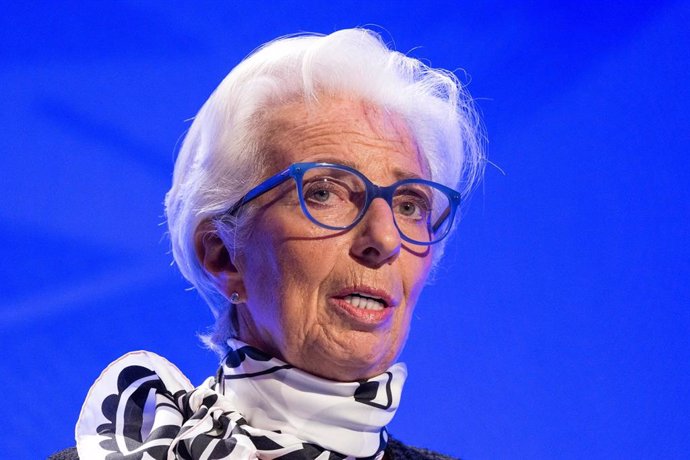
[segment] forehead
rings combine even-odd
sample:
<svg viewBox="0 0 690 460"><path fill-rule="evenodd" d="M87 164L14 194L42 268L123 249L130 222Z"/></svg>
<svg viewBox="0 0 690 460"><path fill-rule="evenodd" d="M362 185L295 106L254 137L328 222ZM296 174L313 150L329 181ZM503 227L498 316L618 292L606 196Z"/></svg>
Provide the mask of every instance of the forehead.
<svg viewBox="0 0 690 460"><path fill-rule="evenodd" d="M428 169L423 161L407 123L399 116L366 101L341 97L326 97L308 105L302 101L285 104L273 109L267 116L268 131L265 140L265 151L269 156L269 169L278 170L296 162L309 161L325 161L345 164L355 167L373 179L377 176L384 178L426 177Z"/></svg>

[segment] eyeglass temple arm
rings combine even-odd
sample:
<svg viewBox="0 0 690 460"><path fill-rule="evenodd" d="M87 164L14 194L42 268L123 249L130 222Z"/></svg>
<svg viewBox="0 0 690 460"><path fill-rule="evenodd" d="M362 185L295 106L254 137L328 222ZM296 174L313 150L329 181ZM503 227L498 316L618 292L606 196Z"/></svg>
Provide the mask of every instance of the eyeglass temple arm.
<svg viewBox="0 0 690 460"><path fill-rule="evenodd" d="M231 207L225 214L234 215L243 206L254 199L278 186L291 177L292 168L290 167L268 179L258 186L252 189Z"/></svg>
<svg viewBox="0 0 690 460"><path fill-rule="evenodd" d="M451 206L448 206L443 212L432 226L432 231L435 233L445 221L449 215L451 210Z"/></svg>

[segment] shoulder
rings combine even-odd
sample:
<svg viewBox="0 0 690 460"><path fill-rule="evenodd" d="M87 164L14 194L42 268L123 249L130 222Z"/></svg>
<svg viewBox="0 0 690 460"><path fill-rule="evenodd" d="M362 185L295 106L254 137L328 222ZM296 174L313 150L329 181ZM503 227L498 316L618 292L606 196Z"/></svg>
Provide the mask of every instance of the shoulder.
<svg viewBox="0 0 690 460"><path fill-rule="evenodd" d="M390 437L386 451L386 455L391 460L457 460L457 458L448 456L425 449L408 446L397 440Z"/></svg>
<svg viewBox="0 0 690 460"><path fill-rule="evenodd" d="M48 460L79 460L78 453L76 447L72 447L67 449L60 451L48 457Z"/></svg>

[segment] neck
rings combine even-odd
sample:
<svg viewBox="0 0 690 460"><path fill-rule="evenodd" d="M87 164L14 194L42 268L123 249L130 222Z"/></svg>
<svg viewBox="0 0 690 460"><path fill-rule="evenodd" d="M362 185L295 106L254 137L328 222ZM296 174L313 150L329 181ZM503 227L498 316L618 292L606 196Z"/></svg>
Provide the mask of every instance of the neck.
<svg viewBox="0 0 690 460"><path fill-rule="evenodd" d="M387 440L385 427L393 417L399 404L403 385L407 374L405 365L401 363L393 365L384 373L359 382L337 382L312 375L232 338L229 342L230 350L223 363L219 373L218 390L233 402L251 426L290 434L333 451L357 457L366 457L382 452Z"/></svg>

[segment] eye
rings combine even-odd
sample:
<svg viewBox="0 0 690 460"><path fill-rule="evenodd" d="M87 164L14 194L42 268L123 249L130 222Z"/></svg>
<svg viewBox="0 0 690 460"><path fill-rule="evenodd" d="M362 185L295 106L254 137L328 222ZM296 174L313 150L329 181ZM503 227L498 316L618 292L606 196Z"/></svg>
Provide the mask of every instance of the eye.
<svg viewBox="0 0 690 460"><path fill-rule="evenodd" d="M317 190L313 190L308 198L313 199L313 200L318 202L323 203L327 202L330 196L330 192L328 190L324 189L315 189Z"/></svg>
<svg viewBox="0 0 690 460"><path fill-rule="evenodd" d="M303 188L303 194L304 200L308 205L319 206L337 206L348 198L348 191L344 186L329 179L321 178L320 179L304 183Z"/></svg>
<svg viewBox="0 0 690 460"><path fill-rule="evenodd" d="M409 202L405 202L398 205L398 209L400 213L401 214L407 216L414 216L418 213L418 209L416 205L413 203Z"/></svg>
<svg viewBox="0 0 690 460"><path fill-rule="evenodd" d="M422 218L422 211L418 205L418 204L410 201L407 201L396 204L396 211L399 215L417 220Z"/></svg>
<svg viewBox="0 0 690 460"><path fill-rule="evenodd" d="M431 208L431 204L429 199L418 191L409 189L405 190L400 190L394 199L394 210L397 215L404 218L417 221L420 220L425 220L428 218Z"/></svg>

